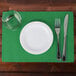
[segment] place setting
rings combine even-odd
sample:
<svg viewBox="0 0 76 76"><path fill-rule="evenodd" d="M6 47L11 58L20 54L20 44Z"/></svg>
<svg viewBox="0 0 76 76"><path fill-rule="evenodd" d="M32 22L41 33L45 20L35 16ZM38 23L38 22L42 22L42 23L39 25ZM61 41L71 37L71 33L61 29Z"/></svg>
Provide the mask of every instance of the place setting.
<svg viewBox="0 0 76 76"><path fill-rule="evenodd" d="M25 12L10 10L12 11L3 12L2 17L2 62L60 62L65 63L74 62L74 24L73 12L59 12L61 11L53 12L40 12Z"/></svg>

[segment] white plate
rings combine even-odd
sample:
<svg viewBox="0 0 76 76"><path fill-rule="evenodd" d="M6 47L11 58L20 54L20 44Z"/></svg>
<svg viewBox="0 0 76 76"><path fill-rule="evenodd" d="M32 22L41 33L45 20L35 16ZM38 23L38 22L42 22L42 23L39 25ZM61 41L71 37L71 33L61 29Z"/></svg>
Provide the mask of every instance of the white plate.
<svg viewBox="0 0 76 76"><path fill-rule="evenodd" d="M31 54L41 54L45 52L52 46L53 40L53 35L52 31L48 26L48 25L42 22L38 21L34 21L32 22L31 22L26 25L25 25L20 34L20 42L25 51L26 51Z"/></svg>

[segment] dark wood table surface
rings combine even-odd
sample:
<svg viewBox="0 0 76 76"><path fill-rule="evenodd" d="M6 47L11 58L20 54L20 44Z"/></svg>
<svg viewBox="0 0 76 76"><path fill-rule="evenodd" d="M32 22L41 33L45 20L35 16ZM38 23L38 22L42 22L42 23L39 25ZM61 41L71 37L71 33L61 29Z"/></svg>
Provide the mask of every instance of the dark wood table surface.
<svg viewBox="0 0 76 76"><path fill-rule="evenodd" d="M76 0L0 0L0 73L1 71L0 75L4 75L3 73L7 73L6 75L7 76L9 72L10 73L15 73L15 76L17 72L19 76L23 75L18 73L26 73L27 76L32 75L31 73L36 73L33 75L37 76L38 75L40 76L39 73L41 73L41 76L43 75L45 76L45 75L47 76L48 74L46 73L51 73L53 76L53 72L61 72L59 73L64 72L70 72L74 73L72 75L76 72ZM2 12L5 11L9 11L7 10L11 10L24 11L72 11L74 14L74 63L16 63L18 62L14 63L8 63L2 62L1 58L2 50L2 19L1 21L2 16ZM62 74L55 73L56 75L60 75ZM71 75L70 73L69 76ZM62 75L63 76L64 74Z"/></svg>

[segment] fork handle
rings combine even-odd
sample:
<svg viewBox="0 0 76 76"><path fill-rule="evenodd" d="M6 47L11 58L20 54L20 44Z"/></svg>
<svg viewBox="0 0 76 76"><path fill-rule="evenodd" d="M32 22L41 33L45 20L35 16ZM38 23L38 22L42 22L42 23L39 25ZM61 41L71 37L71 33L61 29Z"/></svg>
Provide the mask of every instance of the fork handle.
<svg viewBox="0 0 76 76"><path fill-rule="evenodd" d="M59 61L61 57L60 54L59 42L58 40L57 45L58 43L57 47L58 45L57 49L58 47L57 54L57 58Z"/></svg>

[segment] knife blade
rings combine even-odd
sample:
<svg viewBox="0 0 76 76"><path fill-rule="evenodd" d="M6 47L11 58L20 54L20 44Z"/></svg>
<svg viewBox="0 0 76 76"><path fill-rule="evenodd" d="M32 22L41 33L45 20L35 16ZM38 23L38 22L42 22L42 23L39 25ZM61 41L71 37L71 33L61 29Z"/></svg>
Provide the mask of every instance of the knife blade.
<svg viewBox="0 0 76 76"><path fill-rule="evenodd" d="M66 42L67 34L68 22L68 17L69 15L67 13L64 19L64 38L63 51L63 57L62 58L64 62L66 59Z"/></svg>

